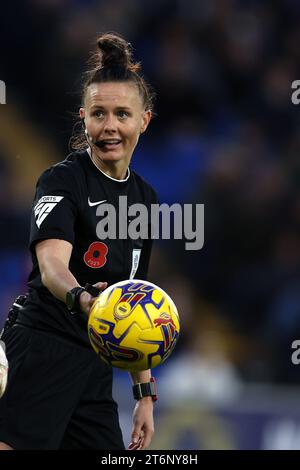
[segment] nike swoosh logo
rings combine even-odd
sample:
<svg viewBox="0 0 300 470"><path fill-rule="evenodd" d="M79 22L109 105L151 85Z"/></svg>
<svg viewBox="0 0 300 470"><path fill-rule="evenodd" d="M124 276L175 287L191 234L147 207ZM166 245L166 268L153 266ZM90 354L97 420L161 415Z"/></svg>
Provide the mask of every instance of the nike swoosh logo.
<svg viewBox="0 0 300 470"><path fill-rule="evenodd" d="M93 206L101 204L107 201L108 200L103 200L95 202L91 202L89 196L88 198L88 204L90 207L94 207Z"/></svg>

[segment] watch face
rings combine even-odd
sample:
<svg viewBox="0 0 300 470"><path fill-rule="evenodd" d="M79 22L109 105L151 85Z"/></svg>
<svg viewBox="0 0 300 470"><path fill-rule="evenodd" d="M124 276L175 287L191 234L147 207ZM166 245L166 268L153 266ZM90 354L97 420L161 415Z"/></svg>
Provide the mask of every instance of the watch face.
<svg viewBox="0 0 300 470"><path fill-rule="evenodd" d="M66 297L66 304L68 309L70 310L74 307L75 295L75 294L69 291L68 290Z"/></svg>

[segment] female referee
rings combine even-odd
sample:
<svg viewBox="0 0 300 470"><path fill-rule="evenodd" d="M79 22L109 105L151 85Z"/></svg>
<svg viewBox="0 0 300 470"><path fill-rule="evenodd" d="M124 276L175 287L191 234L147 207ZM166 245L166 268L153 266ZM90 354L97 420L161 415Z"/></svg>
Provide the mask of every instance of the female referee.
<svg viewBox="0 0 300 470"><path fill-rule="evenodd" d="M47 169L38 180L32 212L30 244L33 266L28 283L29 291L24 305L20 310L15 325L5 331L2 339L5 343L9 367L7 388L0 402L0 449L124 449L118 416L117 406L112 397L112 369L98 358L89 343L87 332L87 319L95 294L95 287L101 291L109 284L130 278L146 279L151 249L151 240L111 239L101 241L96 237L97 207L105 201L118 207L119 196L127 196L128 205L139 202L149 206L157 201L155 191L129 167L132 155L141 134L146 130L151 118L152 95L140 72L140 65L133 62L130 45L121 37L115 34L103 34L98 39L94 67L86 75L80 111L85 143L63 161ZM142 387L133 413L132 441L128 449L146 449L149 445L154 431L153 420L153 403L155 396L151 386ZM132 374L133 383L152 383L150 370Z"/></svg>

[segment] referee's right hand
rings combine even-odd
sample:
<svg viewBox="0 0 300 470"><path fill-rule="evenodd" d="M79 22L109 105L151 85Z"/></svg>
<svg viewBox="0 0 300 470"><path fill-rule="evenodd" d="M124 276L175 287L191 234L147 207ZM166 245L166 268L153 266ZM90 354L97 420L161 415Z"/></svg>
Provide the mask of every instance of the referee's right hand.
<svg viewBox="0 0 300 470"><path fill-rule="evenodd" d="M5 346L3 342L4 341L0 341L0 398L2 397L5 391L7 383L8 365L7 356L6 358L5 350Z"/></svg>
<svg viewBox="0 0 300 470"><path fill-rule="evenodd" d="M97 297L92 296L91 294L85 291L81 293L79 301L81 310L89 316L90 312L90 310L93 304ZM101 291L102 291L107 288L108 285L107 282L99 282L95 284L92 285L95 287Z"/></svg>

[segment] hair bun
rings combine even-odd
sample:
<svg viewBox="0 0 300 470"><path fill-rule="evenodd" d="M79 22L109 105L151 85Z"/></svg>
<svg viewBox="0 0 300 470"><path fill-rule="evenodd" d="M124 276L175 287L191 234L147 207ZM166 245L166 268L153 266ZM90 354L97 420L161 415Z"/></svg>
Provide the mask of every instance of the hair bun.
<svg viewBox="0 0 300 470"><path fill-rule="evenodd" d="M131 47L130 43L126 42L122 37L116 34L111 33L107 33L99 37L97 41L98 48L100 49L100 59L101 67L122 67L128 69L130 69L133 64L131 58Z"/></svg>

